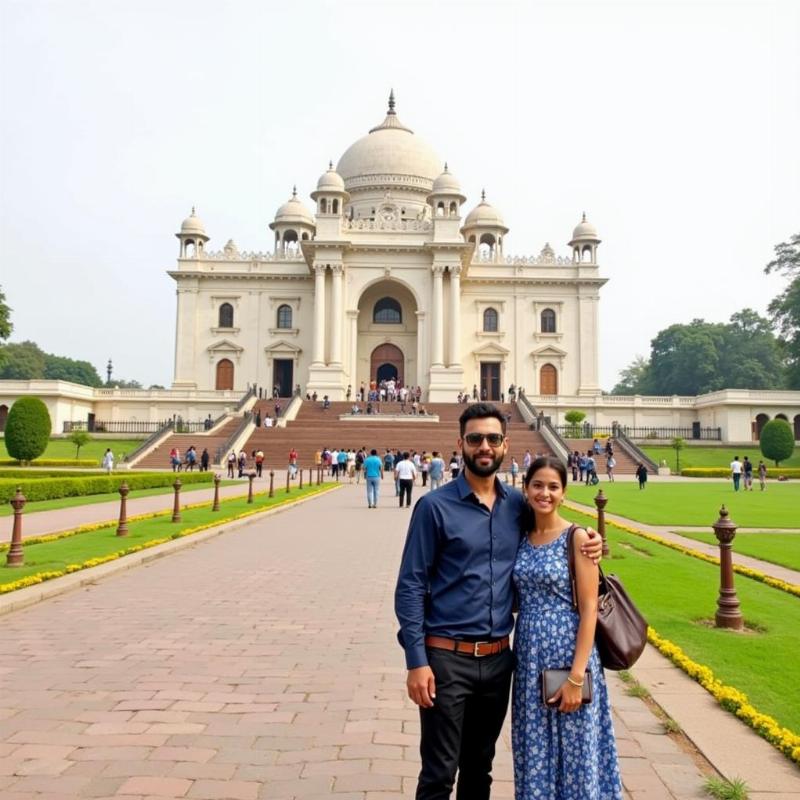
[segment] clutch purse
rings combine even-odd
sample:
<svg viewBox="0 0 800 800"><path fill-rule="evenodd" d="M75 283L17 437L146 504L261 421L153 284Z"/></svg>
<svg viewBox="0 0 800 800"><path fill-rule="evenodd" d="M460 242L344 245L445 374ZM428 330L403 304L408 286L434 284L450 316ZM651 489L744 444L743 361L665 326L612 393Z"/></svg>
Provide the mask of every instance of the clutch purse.
<svg viewBox="0 0 800 800"><path fill-rule="evenodd" d="M548 702L557 692L567 678L570 673L570 669L547 669L542 671L541 676L541 694L543 704L547 705L555 708L555 704ZM591 673L587 672L584 676L584 682L582 688L582 696L581 700L582 704L587 704L592 702L592 680Z"/></svg>

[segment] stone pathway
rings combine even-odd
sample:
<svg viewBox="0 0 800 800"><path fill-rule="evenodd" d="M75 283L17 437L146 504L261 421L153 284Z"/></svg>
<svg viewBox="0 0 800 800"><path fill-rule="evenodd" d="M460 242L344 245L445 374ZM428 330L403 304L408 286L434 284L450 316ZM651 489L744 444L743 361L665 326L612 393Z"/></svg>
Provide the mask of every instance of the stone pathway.
<svg viewBox="0 0 800 800"><path fill-rule="evenodd" d="M328 798L342 800L387 800L413 796L418 765L418 713L405 696L402 653L394 638L393 587L409 513L388 502L386 482L382 507L367 511L362 487L345 488L276 515L251 521L237 530L195 545L189 539L179 552L3 617L0 641L0 796L5 800L54 800L58 798L182 798L235 799ZM663 730L642 701L626 695L615 675L610 680L623 777L629 800L703 798L701 768ZM513 797L508 724L499 743L493 797ZM704 727L714 733L723 717L745 738L725 745L746 748L756 735L711 704ZM789 791L763 797L800 798Z"/></svg>

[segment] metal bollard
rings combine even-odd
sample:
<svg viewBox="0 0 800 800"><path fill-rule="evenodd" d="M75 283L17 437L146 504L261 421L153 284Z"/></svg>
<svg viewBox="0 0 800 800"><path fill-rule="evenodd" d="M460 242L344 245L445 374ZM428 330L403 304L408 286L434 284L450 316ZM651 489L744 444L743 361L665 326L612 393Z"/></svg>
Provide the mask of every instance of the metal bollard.
<svg viewBox="0 0 800 800"><path fill-rule="evenodd" d="M605 509L608 499L600 488L594 499L598 515L598 531L602 540L602 557L610 556L610 550L607 542L605 524Z"/></svg>
<svg viewBox="0 0 800 800"><path fill-rule="evenodd" d="M715 617L715 627L737 630L743 630L744 623L735 589L732 559L732 542L735 536L737 526L728 516L729 512L723 504L720 510L720 516L718 520L712 527L719 542L720 552L720 589Z"/></svg>
<svg viewBox="0 0 800 800"><path fill-rule="evenodd" d="M249 485L248 490L248 494L247 503L249 504L253 503L253 482L256 476L256 472L250 472L248 475Z"/></svg>
<svg viewBox="0 0 800 800"><path fill-rule="evenodd" d="M17 487L16 493L11 502L14 511L14 515L11 544L7 555L6 566L11 567L24 566L24 556L22 542L22 514L26 499L21 490L21 487Z"/></svg>
<svg viewBox="0 0 800 800"><path fill-rule="evenodd" d="M286 476L286 486L285 491L286 493L290 493L290 470L287 469Z"/></svg>
<svg viewBox="0 0 800 800"><path fill-rule="evenodd" d="M303 469L301 466L299 469L298 467L299 477L299 485L298 487L301 491L303 488Z"/></svg>
<svg viewBox="0 0 800 800"><path fill-rule="evenodd" d="M117 536L123 537L128 535L128 526L126 500L129 493L129 488L126 482L123 482L118 489L120 496L120 509L118 526L116 532Z"/></svg>
<svg viewBox="0 0 800 800"><path fill-rule="evenodd" d="M212 511L220 511L219 487L221 479L219 474L215 474L214 479L214 498L212 507Z"/></svg>
<svg viewBox="0 0 800 800"><path fill-rule="evenodd" d="M174 493L174 501L173 512L171 521L174 523L181 522L180 497L181 483L180 479L176 479L173 485Z"/></svg>

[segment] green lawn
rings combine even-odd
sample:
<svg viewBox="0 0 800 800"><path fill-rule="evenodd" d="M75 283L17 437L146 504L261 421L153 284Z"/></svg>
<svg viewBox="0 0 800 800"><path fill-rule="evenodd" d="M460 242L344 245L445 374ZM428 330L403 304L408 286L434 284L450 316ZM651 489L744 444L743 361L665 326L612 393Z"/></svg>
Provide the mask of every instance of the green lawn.
<svg viewBox="0 0 800 800"><path fill-rule="evenodd" d="M247 504L246 498L222 501L220 511L212 512L209 505L202 508L183 510L181 523L171 523L171 514L130 523L128 537L116 537L115 526L80 534L50 542L24 545L25 566L12 568L5 566L6 552L0 552L0 586L40 572L63 570L69 564L78 564L90 559L107 555L156 539L168 538L186 529L212 522L223 522L244 512L258 508L265 509L283 502L319 492L322 488L330 488L330 483L322 486L306 486L303 490L295 489L288 495L283 491L277 491L272 499L263 493L256 495L253 504Z"/></svg>
<svg viewBox="0 0 800 800"><path fill-rule="evenodd" d="M99 464L107 448L111 448L117 460L124 454L129 454L142 444L144 438L137 439L94 439L80 449L79 459L96 459ZM50 439L47 448L40 458L45 459L74 459L76 455L76 446L65 439ZM0 437L0 459L10 458L6 449L4 439Z"/></svg>
<svg viewBox="0 0 800 800"><path fill-rule="evenodd" d="M778 474L773 462L764 459L757 445L744 447L728 446L711 447L707 446L692 446L688 445L680 451L680 465L681 469L689 467L728 467L736 454L741 461L746 454L757 467L759 460L764 460L770 470L774 474ZM652 446L637 442L639 446L656 464L660 464L662 460L666 460L673 473L677 472L675 450L668 446ZM785 462L781 462L781 466L788 467L800 467L800 448L796 448L792 457Z"/></svg>
<svg viewBox="0 0 800 800"><path fill-rule="evenodd" d="M721 681L746 693L754 706L796 732L800 731L800 663L797 658L797 632L800 628L800 599L737 574L735 584L746 624L757 631L741 634L713 628L698 621L713 621L719 585L719 568L644 539L624 532L611 525L606 529L613 558L603 561L604 571L618 574L653 628L662 636L681 647L691 659L709 667ZM568 512L564 515L586 524L592 521L582 515Z"/></svg>
<svg viewBox="0 0 800 800"><path fill-rule="evenodd" d="M645 490L639 490L638 484L629 482L603 482L598 486L569 483L567 498L593 506L593 499L600 487L609 500L605 510L645 523L664 525L710 526L718 519L720 506L725 504L733 521L741 527L760 528L800 528L800 482L770 483L766 492L734 492L731 482L660 482L655 479L649 481Z"/></svg>
<svg viewBox="0 0 800 800"><path fill-rule="evenodd" d="M112 501L119 501L120 497L118 492L104 494L70 497L26 503L24 510L25 514L47 511ZM172 494L174 490L171 486L156 488L134 490L128 497L129 501L136 498L165 494ZM182 502L191 503L196 501L191 496L193 491L213 489L213 484L188 484L181 489ZM220 487L240 483L243 492L247 492L247 481L224 480L220 482ZM13 515L13 509L10 504L0 505L0 517Z"/></svg>
<svg viewBox="0 0 800 800"><path fill-rule="evenodd" d="M800 570L800 532L794 533L747 532L737 533L733 542L733 551L795 570ZM676 531L680 535L701 542L717 544L716 538L710 531L708 534L682 531Z"/></svg>

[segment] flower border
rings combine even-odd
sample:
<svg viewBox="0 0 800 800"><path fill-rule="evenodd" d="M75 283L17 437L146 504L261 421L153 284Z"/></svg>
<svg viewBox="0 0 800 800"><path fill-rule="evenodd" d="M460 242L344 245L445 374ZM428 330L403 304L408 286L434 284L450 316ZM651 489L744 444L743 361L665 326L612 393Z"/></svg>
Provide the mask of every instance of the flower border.
<svg viewBox="0 0 800 800"><path fill-rule="evenodd" d="M339 488L343 484L329 484L320 487L300 498L291 497L265 508L261 507L247 510L236 515L189 528L166 537L155 539L103 556L90 559L78 564L68 564L65 569L36 573L12 582L0 584L0 596L76 572L94 567L123 557L135 553L218 526L298 502L306 498ZM84 526L56 534L31 538L23 540L23 545L37 544L71 537L80 534L112 527L118 524L116 520ZM167 510L129 517L128 522L133 522L170 515L173 511ZM187 510L211 506L212 501L183 506L183 510ZM243 494L225 500L239 500L248 496ZM6 544L1 548L6 551L10 545Z"/></svg>

